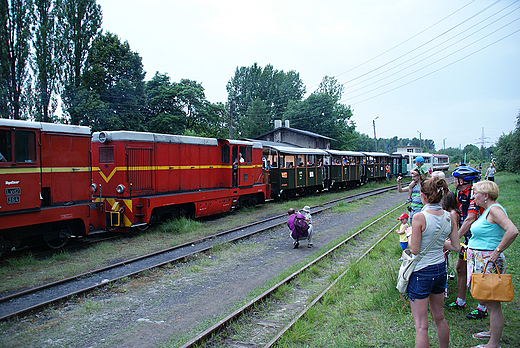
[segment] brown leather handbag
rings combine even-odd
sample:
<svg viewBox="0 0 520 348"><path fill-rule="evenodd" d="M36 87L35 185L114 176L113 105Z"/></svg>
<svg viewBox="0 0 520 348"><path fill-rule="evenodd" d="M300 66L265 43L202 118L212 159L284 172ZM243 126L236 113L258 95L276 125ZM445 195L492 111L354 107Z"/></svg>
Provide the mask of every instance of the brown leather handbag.
<svg viewBox="0 0 520 348"><path fill-rule="evenodd" d="M485 273L485 271L490 261L488 260L484 268L484 273L474 273L471 276L471 293L474 299L486 301L492 301L509 302L514 299L514 290L510 274L501 274ZM493 262L497 271L498 268L495 262Z"/></svg>

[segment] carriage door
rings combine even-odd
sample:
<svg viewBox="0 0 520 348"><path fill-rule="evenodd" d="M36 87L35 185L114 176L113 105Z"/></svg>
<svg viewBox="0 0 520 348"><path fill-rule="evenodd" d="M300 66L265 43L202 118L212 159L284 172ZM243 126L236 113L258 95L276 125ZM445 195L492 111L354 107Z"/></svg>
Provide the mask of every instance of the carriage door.
<svg viewBox="0 0 520 348"><path fill-rule="evenodd" d="M130 193L143 193L153 190L152 173L152 158L153 148L133 148L127 147L127 175Z"/></svg>
<svg viewBox="0 0 520 348"><path fill-rule="evenodd" d="M232 167L232 187L238 187L239 170L238 159L238 146L233 146L232 149L232 160L233 158Z"/></svg>

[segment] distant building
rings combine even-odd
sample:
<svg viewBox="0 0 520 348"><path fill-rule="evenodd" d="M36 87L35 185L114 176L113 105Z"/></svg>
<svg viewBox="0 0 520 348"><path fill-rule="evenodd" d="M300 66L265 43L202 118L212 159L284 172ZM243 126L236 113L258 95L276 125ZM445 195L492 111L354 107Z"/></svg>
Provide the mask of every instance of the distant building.
<svg viewBox="0 0 520 348"><path fill-rule="evenodd" d="M289 120L285 120L285 127L280 126L282 125L281 120L275 120L275 129L258 136L254 139L279 143L283 143L306 148L321 149L331 149L331 141L338 141L335 139L331 138L307 131L290 128L289 124Z"/></svg>
<svg viewBox="0 0 520 348"><path fill-rule="evenodd" d="M420 146L417 146L408 145L404 146L398 146L396 147L397 149L396 153L405 153L403 154L410 153L422 153L422 150Z"/></svg>

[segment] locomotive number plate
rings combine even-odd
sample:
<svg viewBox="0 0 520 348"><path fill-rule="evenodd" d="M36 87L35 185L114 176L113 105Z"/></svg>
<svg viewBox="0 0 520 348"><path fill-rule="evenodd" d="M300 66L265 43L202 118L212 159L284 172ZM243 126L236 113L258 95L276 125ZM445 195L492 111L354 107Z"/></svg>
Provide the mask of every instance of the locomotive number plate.
<svg viewBox="0 0 520 348"><path fill-rule="evenodd" d="M7 198L7 204L13 204L20 203L20 197L18 196L10 196L5 198Z"/></svg>
<svg viewBox="0 0 520 348"><path fill-rule="evenodd" d="M21 188L17 187L13 187L15 188L6 188L5 191L5 195L8 196L20 195L21 193Z"/></svg>

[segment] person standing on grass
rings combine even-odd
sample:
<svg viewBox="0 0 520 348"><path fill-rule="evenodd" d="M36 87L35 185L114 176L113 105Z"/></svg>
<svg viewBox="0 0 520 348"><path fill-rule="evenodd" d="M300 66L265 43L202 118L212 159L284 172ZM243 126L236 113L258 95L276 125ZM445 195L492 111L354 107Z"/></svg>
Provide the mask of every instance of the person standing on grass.
<svg viewBox="0 0 520 348"><path fill-rule="evenodd" d="M476 204L485 210L478 220L471 225L472 236L468 245L468 260L467 264L468 268L468 287L471 281L471 274L489 272L502 273L506 273L506 260L503 251L511 245L518 235L518 229L508 217L506 211L501 205L496 202L499 193L499 189L497 184L491 181L484 181L473 184L473 194ZM473 338L478 339L485 339L489 338L489 342L484 345L479 345L472 348L481 347L495 348L499 347L504 325L504 318L501 307L501 302L495 301L484 301L489 313L490 323L490 330L473 334ZM490 261L485 269L487 260ZM493 263L496 262L497 269Z"/></svg>
<svg viewBox="0 0 520 348"><path fill-rule="evenodd" d="M412 237L410 241L410 249L413 255L417 255L428 247L429 243L434 241L432 245L427 252L419 261L410 277L407 293L409 299L415 326L415 348L430 348L428 336L428 309L436 325L439 347L444 348L449 347L449 328L443 312L444 295L447 279L446 263L444 257L443 248L457 252L461 249L458 239L456 220L458 216L454 213L448 213L442 209L440 202L443 197L448 191L448 185L444 179L434 178L424 180L421 186L421 198L425 209L413 216L412 231ZM439 230L445 226L438 238ZM449 235L451 241L445 241Z"/></svg>
<svg viewBox="0 0 520 348"><path fill-rule="evenodd" d="M486 179L490 181L494 181L494 176L496 172L496 170L493 163L492 162L486 172L485 177Z"/></svg>
<svg viewBox="0 0 520 348"><path fill-rule="evenodd" d="M457 190L457 200L459 207L459 213L460 219L459 240L464 236L464 245L467 245L471 237L471 233L470 228L472 224L481 214L483 209L478 207L474 201L472 192L473 182L480 180L480 173L477 169L467 166L459 166L453 170L452 174L454 178L454 183ZM465 249L461 249L456 267L457 277L457 300L444 306L445 308L459 310L466 308L467 276L467 262ZM479 303L478 307L465 316L469 319L483 319L488 315L486 306L482 303Z"/></svg>
<svg viewBox="0 0 520 348"><path fill-rule="evenodd" d="M408 239L406 235L406 231L409 227L408 222L409 217L407 213L403 213L397 220L400 220L401 222L399 229L396 229L395 233L399 234L400 244L401 249L404 250L408 248ZM402 261L401 257L398 261Z"/></svg>
<svg viewBox="0 0 520 348"><path fill-rule="evenodd" d="M412 177L412 181L407 188L402 188L401 183L402 178L399 176L397 179L398 188L398 192L409 192L409 196L411 197L411 203L409 209L410 213L409 220L409 225L412 225L412 221L414 214L420 212L423 206L420 195L420 181L421 179L419 171L413 170L411 172Z"/></svg>

